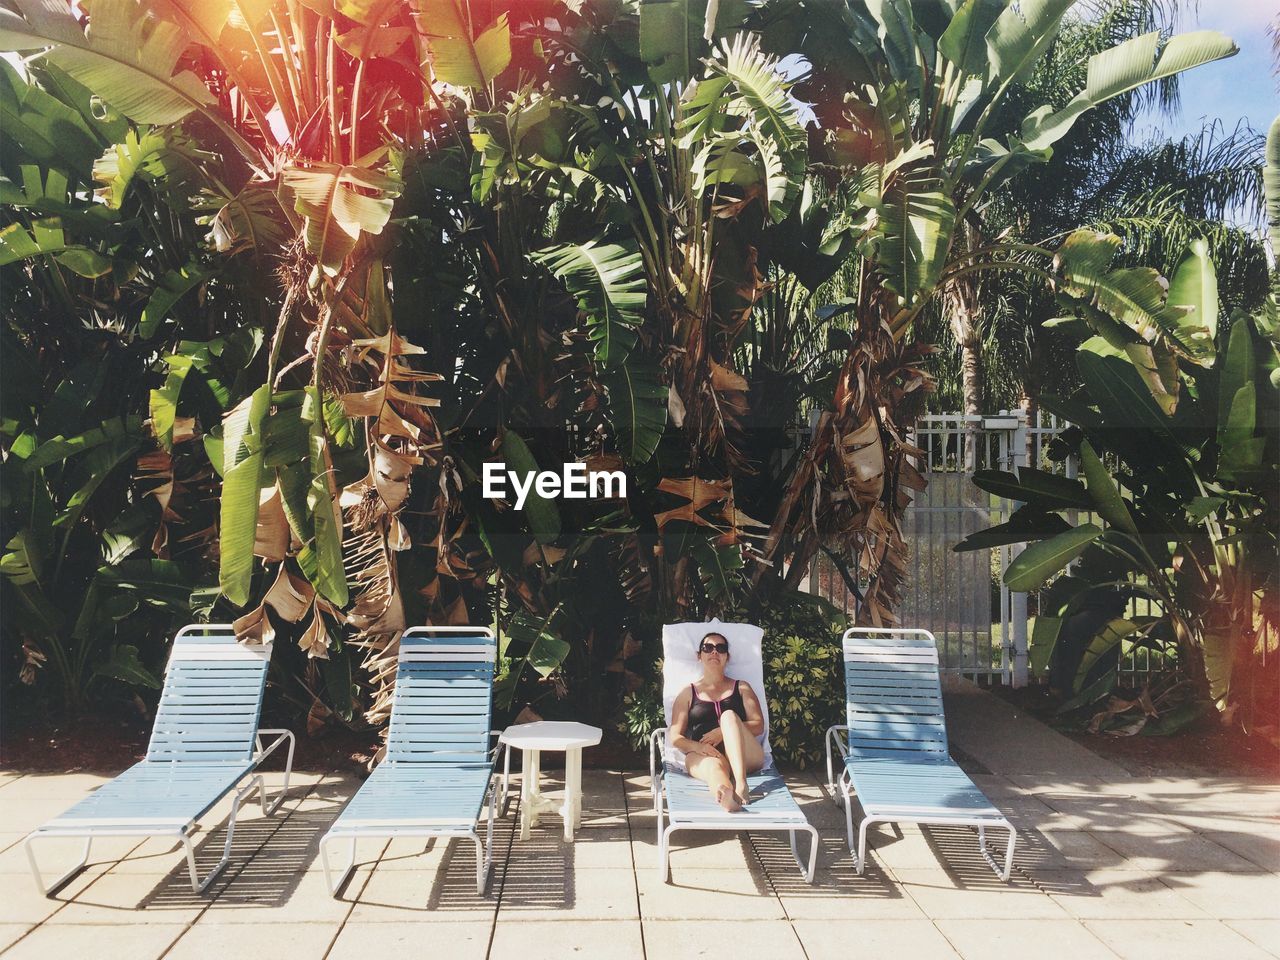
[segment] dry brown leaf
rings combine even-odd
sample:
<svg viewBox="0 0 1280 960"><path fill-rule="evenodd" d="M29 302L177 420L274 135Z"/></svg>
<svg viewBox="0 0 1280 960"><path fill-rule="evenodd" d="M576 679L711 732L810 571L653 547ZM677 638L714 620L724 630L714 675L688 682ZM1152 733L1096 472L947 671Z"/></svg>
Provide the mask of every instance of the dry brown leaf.
<svg viewBox="0 0 1280 960"><path fill-rule="evenodd" d="M259 506L254 548L254 554L270 562L282 561L287 554L290 537L290 531L278 483L270 487L262 489L259 494Z"/></svg>
<svg viewBox="0 0 1280 960"><path fill-rule="evenodd" d="M309 658L322 659L329 659L329 637L323 615L316 605L312 606L312 617L298 642L300 648L306 653Z"/></svg>
<svg viewBox="0 0 1280 960"><path fill-rule="evenodd" d="M276 579L264 597L263 603L270 606L281 618L293 623L299 622L311 606L316 596L315 590L306 579L294 576L288 569L286 563L281 563Z"/></svg>
<svg viewBox="0 0 1280 960"><path fill-rule="evenodd" d="M264 603L260 605L234 621L232 625L238 642L248 644L270 644L274 639L275 633Z"/></svg>

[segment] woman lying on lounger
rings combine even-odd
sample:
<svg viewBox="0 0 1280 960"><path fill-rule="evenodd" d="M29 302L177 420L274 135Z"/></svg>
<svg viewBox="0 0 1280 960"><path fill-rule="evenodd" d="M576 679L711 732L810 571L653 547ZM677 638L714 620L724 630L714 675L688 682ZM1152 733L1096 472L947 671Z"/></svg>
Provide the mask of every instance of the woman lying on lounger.
<svg viewBox="0 0 1280 960"><path fill-rule="evenodd" d="M729 657L728 639L717 633L707 633L700 642L697 657L703 668L702 676L679 694L674 702L670 732L672 746L685 753L685 766L690 775L708 784L712 796L726 811L735 812L750 800L746 775L759 771L764 763L763 750L757 738L764 731L764 720L757 696L748 683L724 676Z"/></svg>

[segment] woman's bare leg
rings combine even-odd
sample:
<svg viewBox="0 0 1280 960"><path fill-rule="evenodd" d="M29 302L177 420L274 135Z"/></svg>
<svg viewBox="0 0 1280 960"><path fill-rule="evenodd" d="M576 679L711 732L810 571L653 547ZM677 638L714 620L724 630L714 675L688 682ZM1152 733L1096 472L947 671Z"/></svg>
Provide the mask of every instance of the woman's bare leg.
<svg viewBox="0 0 1280 960"><path fill-rule="evenodd" d="M686 754L685 765L690 775L708 784L709 791L717 803L728 812L734 812L740 809L741 805L733 787L730 775L731 771L728 763L722 756L712 757L696 754Z"/></svg>
<svg viewBox="0 0 1280 960"><path fill-rule="evenodd" d="M747 784L747 774L759 770L763 765L763 749L756 739L747 729L738 714L726 710L720 717L720 726L723 736L723 748L736 785L735 792L738 800L744 804L750 799Z"/></svg>

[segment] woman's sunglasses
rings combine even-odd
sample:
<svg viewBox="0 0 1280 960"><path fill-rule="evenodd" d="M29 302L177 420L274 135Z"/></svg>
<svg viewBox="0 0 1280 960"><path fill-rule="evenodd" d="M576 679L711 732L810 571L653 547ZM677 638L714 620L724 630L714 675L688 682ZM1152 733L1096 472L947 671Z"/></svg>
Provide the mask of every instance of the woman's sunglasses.
<svg viewBox="0 0 1280 960"><path fill-rule="evenodd" d="M701 643L700 652L705 653L718 652L716 653L727 654L729 650L728 643L705 643Z"/></svg>

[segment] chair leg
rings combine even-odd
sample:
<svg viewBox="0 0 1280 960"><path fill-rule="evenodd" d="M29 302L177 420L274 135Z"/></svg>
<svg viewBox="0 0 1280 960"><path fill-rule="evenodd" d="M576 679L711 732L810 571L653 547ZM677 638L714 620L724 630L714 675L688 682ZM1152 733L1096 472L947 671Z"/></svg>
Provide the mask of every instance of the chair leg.
<svg viewBox="0 0 1280 960"><path fill-rule="evenodd" d="M978 827L980 852L996 874L1004 882L1008 882L1011 875L1017 832L1010 824L1000 824L1008 829L1008 837L1003 865L996 861L988 849L985 836L985 829L982 825Z"/></svg>
<svg viewBox="0 0 1280 960"><path fill-rule="evenodd" d="M659 824L659 871L663 883L670 883L669 847L671 834L674 830L674 826L669 824L665 829Z"/></svg>
<svg viewBox="0 0 1280 960"><path fill-rule="evenodd" d="M264 814L269 816L274 814L288 794L291 773L296 743L296 738L292 731L287 730L273 731L263 731L269 733L279 733L280 735L265 752L260 753L263 758L282 743L287 740L286 764L281 789L275 800L268 805L264 779L259 775L260 797Z"/></svg>
<svg viewBox="0 0 1280 960"><path fill-rule="evenodd" d="M477 895L484 895L492 869L493 861L493 836L497 797L496 785L492 781L490 785L486 834L486 839L483 843L478 837L473 837L476 844L477 870Z"/></svg>
<svg viewBox="0 0 1280 960"><path fill-rule="evenodd" d="M818 847L818 835L816 829L809 824L806 828L810 835L810 844L807 868L805 861L800 855L797 844L797 830L790 830L789 835L791 852L797 864L806 883L813 884L816 870L816 859Z"/></svg>
<svg viewBox="0 0 1280 960"><path fill-rule="evenodd" d="M31 835L26 838L24 845L29 865L38 887L45 896L51 896L64 886L84 869L88 861L92 840L91 836L85 837L85 845L79 862L49 885L45 886L34 852L34 844L35 836Z"/></svg>
<svg viewBox="0 0 1280 960"><path fill-rule="evenodd" d="M262 779L260 775L255 777L237 791L227 825L227 835L224 843L222 858L209 872L203 880L199 878L195 860L195 853L190 833L184 832L180 838L185 850L189 874L193 892L197 894L203 893L213 881L229 864L236 822L241 805L246 798L252 795L255 789L262 790Z"/></svg>
<svg viewBox="0 0 1280 960"><path fill-rule="evenodd" d="M855 861L856 874L862 875L866 866L866 852L867 830L872 821L871 817L864 817L859 827L858 842L858 849Z"/></svg>
<svg viewBox="0 0 1280 960"><path fill-rule="evenodd" d="M854 833L851 803L851 797L847 789L842 787L843 802L845 809L847 841L847 845L851 854L854 853L855 848L854 841Z"/></svg>
<svg viewBox="0 0 1280 960"><path fill-rule="evenodd" d="M335 882L327 845L335 838L327 834L320 840L319 849L326 882L332 896L336 898L339 890L353 871L356 863L356 837L352 834L350 841L348 863Z"/></svg>

